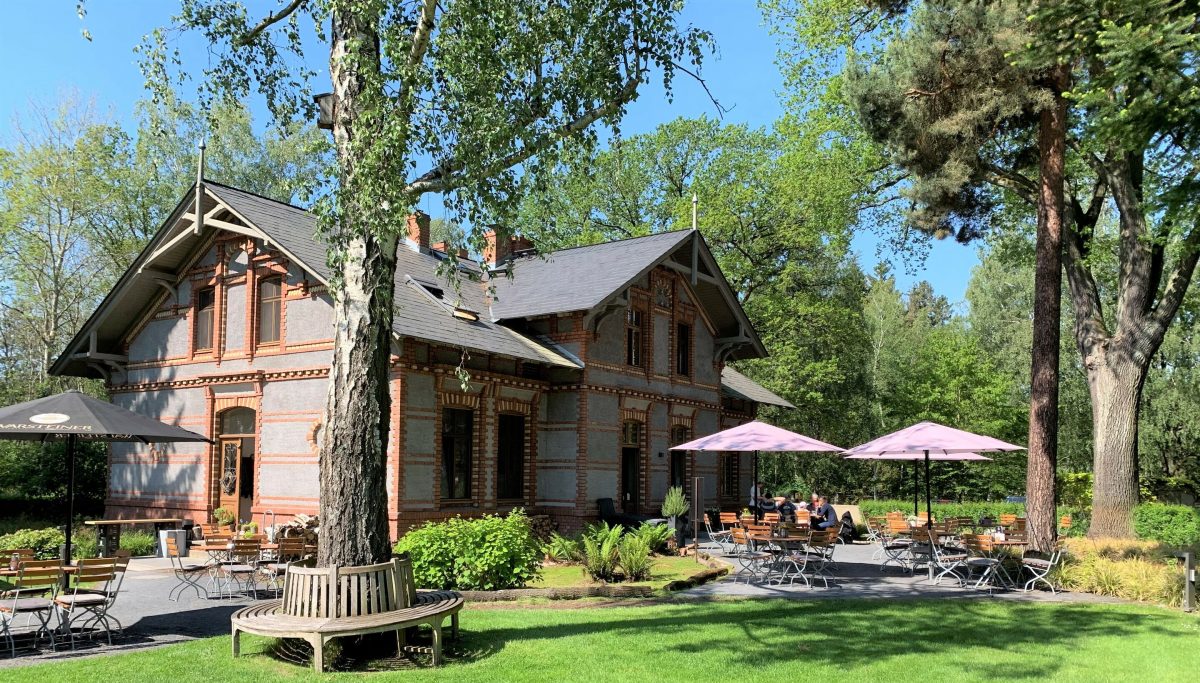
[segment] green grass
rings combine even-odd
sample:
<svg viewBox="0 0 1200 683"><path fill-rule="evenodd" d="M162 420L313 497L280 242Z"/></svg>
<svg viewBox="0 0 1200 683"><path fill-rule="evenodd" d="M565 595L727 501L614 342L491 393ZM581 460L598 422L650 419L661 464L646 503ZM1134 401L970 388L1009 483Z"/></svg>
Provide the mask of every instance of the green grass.
<svg viewBox="0 0 1200 683"><path fill-rule="evenodd" d="M649 581L623 582L618 585L650 586L654 588L660 588L673 581L687 578L708 568L704 564L698 563L693 557L656 556ZM581 565L553 565L542 567L539 580L530 583L529 588L558 588L592 586L598 585L584 571Z"/></svg>
<svg viewBox="0 0 1200 683"><path fill-rule="evenodd" d="M963 681L1023 680L1036 681L1193 681L1200 662L1200 621L1194 616L1152 607L1125 605L1039 604L977 600L900 601L898 600L733 601L602 608L538 609L469 609L462 614L463 640L452 646L450 663L440 669L412 668L369 674L371 681L500 683L507 682L760 680L876 681L880 680ZM137 652L4 670L7 683L113 680L183 683L220 681L319 680L310 670L263 654L270 641L250 638L243 642L243 657L231 660L227 636ZM363 679L362 673L341 673L324 678Z"/></svg>

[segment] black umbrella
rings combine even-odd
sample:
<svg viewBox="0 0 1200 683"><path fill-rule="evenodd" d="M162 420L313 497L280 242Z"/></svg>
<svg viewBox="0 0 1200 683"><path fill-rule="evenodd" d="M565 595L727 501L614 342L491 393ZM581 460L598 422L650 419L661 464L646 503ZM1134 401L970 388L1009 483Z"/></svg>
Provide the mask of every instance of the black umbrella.
<svg viewBox="0 0 1200 683"><path fill-rule="evenodd" d="M164 423L72 390L56 395L22 403L0 409L0 439L39 441L65 440L68 482L67 493L67 523L65 529L65 561L70 562L75 478L75 448L79 440L138 442L210 442L208 438L196 433Z"/></svg>

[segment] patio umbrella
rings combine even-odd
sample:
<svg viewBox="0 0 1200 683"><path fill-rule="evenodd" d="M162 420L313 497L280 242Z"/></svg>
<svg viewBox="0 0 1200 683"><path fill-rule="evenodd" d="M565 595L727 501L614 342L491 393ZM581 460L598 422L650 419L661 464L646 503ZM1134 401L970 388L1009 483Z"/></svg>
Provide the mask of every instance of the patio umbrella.
<svg viewBox="0 0 1200 683"><path fill-rule="evenodd" d="M991 460L978 452L993 452L1023 450L1023 447L1007 443L991 437L980 435L930 422L922 422L845 451L845 458L850 459L924 461L927 516L927 526L931 526L931 494L929 480L929 462L934 461L980 461ZM917 506L914 502L914 515Z"/></svg>
<svg viewBox="0 0 1200 683"><path fill-rule="evenodd" d="M72 390L57 395L25 402L0 409L0 439L48 442L65 440L67 473L67 522L65 528L65 561L69 563L71 556L71 529L73 521L73 504L75 481L75 449L79 440L114 442L210 442L208 438L196 433L164 423Z"/></svg>
<svg viewBox="0 0 1200 683"><path fill-rule="evenodd" d="M713 452L724 452L733 451L753 453L753 486L758 487L758 456L760 451L769 452L834 452L843 451L839 447L802 435L758 421L753 421L729 429L682 444L674 446L669 450Z"/></svg>

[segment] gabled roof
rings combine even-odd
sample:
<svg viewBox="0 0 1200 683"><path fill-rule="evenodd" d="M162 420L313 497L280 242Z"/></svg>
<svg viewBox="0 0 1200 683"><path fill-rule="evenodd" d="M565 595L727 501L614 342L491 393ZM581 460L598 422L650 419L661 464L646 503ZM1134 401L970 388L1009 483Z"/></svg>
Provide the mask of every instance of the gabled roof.
<svg viewBox="0 0 1200 683"><path fill-rule="evenodd" d="M547 254L518 257L509 262L512 278L496 277L490 280L495 289L495 299L490 309L497 320L520 319L578 311L592 311L621 300L628 287L659 265L681 273L689 281L692 297L715 328L719 356L722 360L766 357L767 352L700 233L693 228L561 250Z"/></svg>
<svg viewBox="0 0 1200 683"><path fill-rule="evenodd" d="M104 376L104 364L124 360L115 352L130 327L159 299L163 288L175 285L182 272L211 240L213 230L234 228L264 239L324 285L330 280L325 247L316 236L317 222L313 214L298 207L206 180L202 209L209 214L225 208L241 223L206 219L205 231L195 235L186 220L194 203L194 184L161 228L50 368L51 375ZM473 321L453 317L452 309L437 304L407 283L409 276L430 281L443 281L436 271L441 259L434 255L401 248L398 255L394 332L401 337L411 337L467 349L551 365L573 368L583 367L577 359L556 349L552 343L539 341L492 320L485 314ZM475 310L487 311L481 284L466 281L460 289Z"/></svg>
<svg viewBox="0 0 1200 683"><path fill-rule="evenodd" d="M772 405L795 409L794 405L753 381L741 373L729 366L722 367L721 380L722 393L732 397L766 405Z"/></svg>
<svg viewBox="0 0 1200 683"><path fill-rule="evenodd" d="M589 310L599 305L612 293L623 288L658 263L692 236L692 230L657 233L648 236L560 250L541 256L536 255L513 259L511 266L512 279L498 278L493 281L496 293L491 313L498 319L524 318L579 310Z"/></svg>

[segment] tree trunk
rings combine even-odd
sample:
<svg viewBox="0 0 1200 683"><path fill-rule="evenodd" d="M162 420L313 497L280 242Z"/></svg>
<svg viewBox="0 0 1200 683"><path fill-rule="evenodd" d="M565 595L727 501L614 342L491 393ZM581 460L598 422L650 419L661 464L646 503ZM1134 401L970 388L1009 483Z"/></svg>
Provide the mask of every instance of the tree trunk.
<svg viewBox="0 0 1200 683"><path fill-rule="evenodd" d="M369 205L371 193L359 190L356 173L366 142L355 142L356 124L369 131L371 123L362 116L363 100L369 97L366 89L379 82L367 71L379 65L378 40L372 19L336 11L332 15L331 72L334 89L334 138L338 153L340 176L340 221L330 247L337 253L339 283L334 294L334 345L320 451L320 538L318 557L319 566L357 566L386 560L390 554L386 476L386 457L391 409L389 380L397 238L376 223L381 212Z"/></svg>
<svg viewBox="0 0 1200 683"><path fill-rule="evenodd" d="M1026 508L1030 543L1035 550L1050 551L1055 542L1057 532L1055 482L1057 455L1062 258L1063 192L1067 103L1061 96L1066 84L1065 67L1057 67L1051 78L1055 104L1041 112L1039 130L1040 179L1038 195L1034 308L1032 331L1030 407L1028 441Z"/></svg>
<svg viewBox="0 0 1200 683"><path fill-rule="evenodd" d="M1091 351L1086 359L1088 382L1093 411L1094 457L1093 514L1089 537L1132 537L1132 510L1138 501L1139 486L1137 454L1138 422L1141 391L1148 368L1114 341Z"/></svg>

